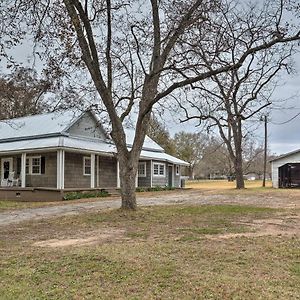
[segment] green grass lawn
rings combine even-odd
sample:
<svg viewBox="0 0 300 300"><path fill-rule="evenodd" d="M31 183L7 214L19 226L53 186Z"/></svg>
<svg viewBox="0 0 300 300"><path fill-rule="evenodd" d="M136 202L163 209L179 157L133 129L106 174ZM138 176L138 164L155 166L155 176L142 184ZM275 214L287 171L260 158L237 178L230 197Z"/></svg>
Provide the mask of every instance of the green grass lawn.
<svg viewBox="0 0 300 300"><path fill-rule="evenodd" d="M50 219L9 226L1 229L0 295L0 299L299 299L300 273L300 245L299 238L295 236L238 237L226 239L222 238L223 234L255 232L254 228L248 224L258 219L274 218L291 212L284 210L248 206L208 205L206 206L182 206L152 207L140 209L136 212L125 213L119 210ZM93 243L68 246L51 247L51 240L84 241L90 237L98 237ZM41 241L48 243L48 247L36 246Z"/></svg>

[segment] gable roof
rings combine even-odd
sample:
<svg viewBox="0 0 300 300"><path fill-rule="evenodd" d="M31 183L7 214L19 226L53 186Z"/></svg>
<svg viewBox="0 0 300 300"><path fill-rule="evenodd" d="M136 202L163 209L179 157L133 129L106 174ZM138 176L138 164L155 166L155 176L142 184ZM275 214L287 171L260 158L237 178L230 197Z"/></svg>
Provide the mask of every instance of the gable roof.
<svg viewBox="0 0 300 300"><path fill-rule="evenodd" d="M281 159L284 158L288 157L294 154L300 153L300 149L298 149L287 153L274 158L269 161L271 162L276 161Z"/></svg>
<svg viewBox="0 0 300 300"><path fill-rule="evenodd" d="M13 119L0 122L0 142L9 141L18 139L18 140L41 137L60 135L70 127L78 118L78 113L77 115L72 111L65 111L59 112L48 113Z"/></svg>
<svg viewBox="0 0 300 300"><path fill-rule="evenodd" d="M68 130L85 115L89 113L90 117L99 122L98 118L92 111L76 112L69 110L64 111L48 113L7 120L0 122L0 143L40 138L61 136L62 135L68 135ZM165 150L150 138L146 135L143 147L144 150L149 150L161 152ZM135 130L127 128L125 128L127 143L128 148L132 146L135 134ZM105 132L102 127L101 130L105 136ZM104 139L110 139L107 135Z"/></svg>

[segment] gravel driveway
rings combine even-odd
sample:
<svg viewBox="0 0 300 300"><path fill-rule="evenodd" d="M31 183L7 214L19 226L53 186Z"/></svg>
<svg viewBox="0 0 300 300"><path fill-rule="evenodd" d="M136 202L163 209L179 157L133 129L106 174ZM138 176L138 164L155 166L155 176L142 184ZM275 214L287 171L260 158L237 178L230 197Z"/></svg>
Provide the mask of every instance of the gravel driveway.
<svg viewBox="0 0 300 300"><path fill-rule="evenodd" d="M191 204L197 205L206 204L236 204L262 206L280 208L300 208L300 199L283 199L281 195L276 196L264 195L250 195L212 194L208 191L204 192L201 190L192 189L188 190L176 191L168 193L161 193L146 195L138 195L137 198L138 206L167 205L171 205L180 204L184 205ZM87 202L73 203L61 205L61 203L55 206L49 206L38 208L28 208L0 213L0 226L4 226L19 223L25 221L36 220L46 218L80 214L84 212L94 212L109 209L120 208L120 198L110 198L106 200L103 199L93 200Z"/></svg>

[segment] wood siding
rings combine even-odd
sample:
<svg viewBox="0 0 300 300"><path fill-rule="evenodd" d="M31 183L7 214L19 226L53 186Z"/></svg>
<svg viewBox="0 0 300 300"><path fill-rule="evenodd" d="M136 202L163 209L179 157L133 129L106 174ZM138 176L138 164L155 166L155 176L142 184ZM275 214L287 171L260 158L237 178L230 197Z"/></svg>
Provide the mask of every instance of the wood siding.
<svg viewBox="0 0 300 300"><path fill-rule="evenodd" d="M90 155L86 155L82 154L66 152L65 155L65 188L75 188L73 187L82 188L90 188L91 184L91 182L90 175L83 175L83 157L90 157Z"/></svg>
<svg viewBox="0 0 300 300"><path fill-rule="evenodd" d="M99 157L99 186L100 188L111 187L117 187L117 160L113 157Z"/></svg>
<svg viewBox="0 0 300 300"><path fill-rule="evenodd" d="M48 187L55 188L57 183L57 166L56 162L57 156L56 152L53 152L49 153L44 153L28 154L26 158L30 158L32 156L38 156L45 157L45 174L35 175L26 175L26 186L29 187Z"/></svg>
<svg viewBox="0 0 300 300"><path fill-rule="evenodd" d="M104 139L105 138L105 134L104 133L100 127L94 119L90 113L87 113L81 117L78 121L69 128L68 133L75 136L79 136L96 138L100 138Z"/></svg>
<svg viewBox="0 0 300 300"><path fill-rule="evenodd" d="M145 161L142 160L139 162L143 163L145 162L146 164L146 177L138 177L138 187L150 187L151 185L151 161Z"/></svg>
<svg viewBox="0 0 300 300"><path fill-rule="evenodd" d="M180 175L176 175L176 166L162 161L141 160L140 162L146 162L146 177L138 177L138 187L151 187L151 176L152 178L152 187L159 186L163 187L168 186L169 166L173 166L173 181L172 183L174 187L181 187ZM65 152L65 165L64 184L66 189L71 188L86 189L91 187L91 175L83 175L83 158L91 156L87 154L69 152ZM57 152L50 152L48 153L35 153L27 154L27 158L34 156L38 156L45 157L45 174L35 175L26 174L26 187L35 187L56 188L57 184ZM111 157L99 156L98 161L96 154L95 165L95 188L113 188L117 187L117 161L115 157ZM13 158L13 170L15 173L15 178L19 177L18 159L20 164L21 155L17 155L11 156L7 155L5 156L1 156L0 158ZM154 175L152 167L154 163L164 164L165 168L165 176L160 176ZM99 162L97 167L97 161Z"/></svg>

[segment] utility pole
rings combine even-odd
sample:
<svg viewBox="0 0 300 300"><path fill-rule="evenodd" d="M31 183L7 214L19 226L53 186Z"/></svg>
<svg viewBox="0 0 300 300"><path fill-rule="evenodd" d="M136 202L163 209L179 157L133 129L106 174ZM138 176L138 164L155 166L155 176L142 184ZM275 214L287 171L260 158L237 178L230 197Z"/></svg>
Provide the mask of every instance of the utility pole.
<svg viewBox="0 0 300 300"><path fill-rule="evenodd" d="M262 187L265 187L266 176L267 162L267 116L265 115L263 119L264 123L264 158L263 175L263 180Z"/></svg>

